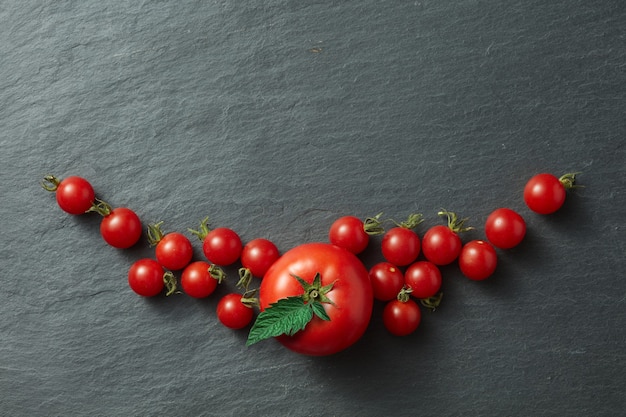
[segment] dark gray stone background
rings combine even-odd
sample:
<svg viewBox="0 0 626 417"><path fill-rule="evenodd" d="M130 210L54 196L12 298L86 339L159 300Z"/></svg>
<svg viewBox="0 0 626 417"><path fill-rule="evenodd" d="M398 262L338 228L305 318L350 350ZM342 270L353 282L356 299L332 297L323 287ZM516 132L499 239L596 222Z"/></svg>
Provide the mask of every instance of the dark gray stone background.
<svg viewBox="0 0 626 417"><path fill-rule="evenodd" d="M0 106L1 231L0 412L2 416L286 416L619 415L626 407L625 231L626 5L622 0L346 2L236 1L6 1L0 4ZM386 216L400 219L417 210L427 219L418 232L441 222L435 213L442 207L459 212L478 228L463 239L482 238L485 218L495 208L508 205L526 218L529 230L523 245L501 254L497 273L486 282L469 282L453 266L444 268L444 303L437 312L425 312L420 330L405 339L388 336L381 321L382 304L377 303L369 330L357 346L334 356L314 359L289 352L272 339L246 349L246 331L231 331L219 325L214 311L220 295L234 289L236 266L227 270L232 277L211 299L198 301L183 295L143 300L128 289L125 275L132 261L153 253L144 242L128 251L112 250L99 236L97 215L74 217L60 211L52 195L39 188L39 178L48 173L88 177L103 200L135 209L145 223L165 220L165 229L184 231L208 214L214 226L233 226L246 241L256 237L272 238L283 252L303 242L326 241L328 226L340 215L368 216L384 210ZM531 214L521 199L525 181L542 170L558 174L579 170L582 187L569 194L564 208L553 216ZM369 266L382 259L376 239L362 259Z"/></svg>

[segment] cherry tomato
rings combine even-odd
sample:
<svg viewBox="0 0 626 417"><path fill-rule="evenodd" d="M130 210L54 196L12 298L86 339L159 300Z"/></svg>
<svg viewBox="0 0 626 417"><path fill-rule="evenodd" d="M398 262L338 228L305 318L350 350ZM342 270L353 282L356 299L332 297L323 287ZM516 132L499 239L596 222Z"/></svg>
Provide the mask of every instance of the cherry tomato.
<svg viewBox="0 0 626 417"><path fill-rule="evenodd" d="M210 264L203 261L197 261L189 264L183 271L181 275L181 285L185 293L194 298L205 298L212 294L215 290L218 284L218 280L212 277L209 272Z"/></svg>
<svg viewBox="0 0 626 417"><path fill-rule="evenodd" d="M304 294L303 286L292 276L297 275L307 282L312 283L316 275L320 273L322 286L333 284L332 289L325 295L333 302L322 305L331 320L325 321L315 315L305 328L292 336L283 335L276 338L286 347L296 352L311 355L330 355L346 349L360 339L369 325L373 304L373 294L367 269L353 253L332 244L318 243L308 243L296 247L283 254L270 268L261 282L259 297L262 311L280 299Z"/></svg>
<svg viewBox="0 0 626 417"><path fill-rule="evenodd" d="M455 261L460 253L462 247L462 243L460 237L448 227L443 225L437 225L430 228L424 235L422 241L422 250L426 259L437 265L447 265Z"/></svg>
<svg viewBox="0 0 626 417"><path fill-rule="evenodd" d="M574 186L576 173L565 174L559 178L549 173L542 173L534 176L529 180L525 186L523 196L526 205L533 211L540 214L550 214L555 212L563 206L566 196L566 191Z"/></svg>
<svg viewBox="0 0 626 417"><path fill-rule="evenodd" d="M422 251L427 260L439 266L447 265L455 261L458 257L462 248L462 243L458 233L465 232L474 228L464 225L468 218L459 219L455 213L442 210L437 215L447 217L447 226L438 225L430 228L425 234L422 241Z"/></svg>
<svg viewBox="0 0 626 417"><path fill-rule="evenodd" d="M394 227L386 232L382 240L382 252L385 259L389 262L398 266L404 266L408 265L416 260L420 252L421 246L419 237L414 231L404 227Z"/></svg>
<svg viewBox="0 0 626 417"><path fill-rule="evenodd" d="M494 274L497 264L497 255L495 250L491 244L482 240L473 240L464 245L461 253L459 257L459 265L462 273L468 278L472 280L483 280Z"/></svg>
<svg viewBox="0 0 626 417"><path fill-rule="evenodd" d="M174 271L182 269L189 264L193 256L193 248L191 243L187 237L181 233L175 232L171 232L162 237L157 244L155 252L157 261L165 268Z"/></svg>
<svg viewBox="0 0 626 417"><path fill-rule="evenodd" d="M388 262L380 262L372 267L369 272L370 281L372 286L373 294L374 298L381 301L388 301L394 299L402 289L404 285L404 276L401 270L396 266Z"/></svg>
<svg viewBox="0 0 626 417"><path fill-rule="evenodd" d="M128 248L136 244L142 235L142 225L140 220L135 212L127 208L115 208L104 216L101 222L100 231L103 238L108 244L114 247L122 249Z"/></svg>
<svg viewBox="0 0 626 417"><path fill-rule="evenodd" d="M421 312L419 307L416 302L411 299L404 301L396 299L387 303L383 311L383 321L384 325L389 332L396 336L405 336L414 332L418 327L421 321Z"/></svg>
<svg viewBox="0 0 626 417"><path fill-rule="evenodd" d="M225 326L232 329L240 329L248 325L252 321L254 314L253 309L242 302L242 294L230 293L221 298L217 307L217 316L220 322Z"/></svg>
<svg viewBox="0 0 626 417"><path fill-rule="evenodd" d="M368 234L365 230L363 221L356 217L352 216L343 216L333 222L329 231L329 239L331 243L347 250L355 254L359 254L367 248L370 239Z"/></svg>
<svg viewBox="0 0 626 417"><path fill-rule="evenodd" d="M160 264L155 260L147 258L143 258L133 263L128 272L128 282L131 289L139 295L147 297L155 296L161 293L165 285L164 282L164 276L165 272Z"/></svg>
<svg viewBox="0 0 626 417"><path fill-rule="evenodd" d="M439 268L434 263L427 261L418 261L409 266L405 272L404 277L406 286L412 290L411 295L418 299L425 299L435 296L440 290L442 283L442 276Z"/></svg>
<svg viewBox="0 0 626 417"><path fill-rule="evenodd" d="M269 268L280 256L279 250L274 243L267 239L259 238L252 240L245 245L241 253L241 262L243 267L249 269L253 276L261 278L263 277Z"/></svg>
<svg viewBox="0 0 626 417"><path fill-rule="evenodd" d="M492 212L488 217L485 224L485 233L487 238L492 245L501 249L509 249L518 245L524 238L526 231L526 224L521 215L511 209L505 208L499 208Z"/></svg>
<svg viewBox="0 0 626 417"><path fill-rule="evenodd" d="M230 228L220 227L210 231L203 240L203 251L206 257L211 263L222 266L230 265L236 262L240 257L242 250L242 243L238 234Z"/></svg>
<svg viewBox="0 0 626 417"><path fill-rule="evenodd" d="M81 177L75 176L70 176L61 181L58 186L56 192L56 200L61 209L68 213L77 215L85 213L92 207L95 197L95 193L93 187L88 181Z"/></svg>

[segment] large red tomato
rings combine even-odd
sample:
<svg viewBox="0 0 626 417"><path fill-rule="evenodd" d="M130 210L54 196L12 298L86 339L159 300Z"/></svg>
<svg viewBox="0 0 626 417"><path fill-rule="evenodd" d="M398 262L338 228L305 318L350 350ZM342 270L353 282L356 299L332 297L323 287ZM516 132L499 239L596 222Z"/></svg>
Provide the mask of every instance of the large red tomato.
<svg viewBox="0 0 626 417"><path fill-rule="evenodd" d="M368 272L357 256L342 248L331 244L321 243L308 243L296 247L288 251L271 266L262 280L259 293L260 309L264 310L277 301L284 298L303 294L303 287L293 275L298 276L309 283L313 282L316 274L320 273L322 286L333 284L332 289L325 294L333 303L322 303L330 320L326 321L316 316L301 330L292 336L283 335L276 338L285 346L298 353L317 356L334 354L347 348L359 340L367 328L371 317L373 304L373 295Z"/></svg>

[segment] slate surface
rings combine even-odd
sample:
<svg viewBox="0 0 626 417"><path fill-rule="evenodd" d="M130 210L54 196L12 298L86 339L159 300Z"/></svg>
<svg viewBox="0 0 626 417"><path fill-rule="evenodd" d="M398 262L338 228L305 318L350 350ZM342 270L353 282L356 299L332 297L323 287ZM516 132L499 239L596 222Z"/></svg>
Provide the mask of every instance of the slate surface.
<svg viewBox="0 0 626 417"><path fill-rule="evenodd" d="M626 62L626 7L623 1L472 1L362 2L91 1L4 1L0 6L0 111L1 229L0 416L264 416L619 415L626 408L625 293L626 248L624 210ZM146 300L127 289L126 272L132 261L153 253L144 243L128 251L113 250L98 235L98 216L72 217L62 212L37 182L45 174L85 176L103 200L135 209L145 223L164 220L167 229L184 231L209 214L213 225L233 226L246 241L259 236L273 239L282 251L304 242L325 241L329 224L340 215L370 216L380 211L395 219L419 211L427 218L419 233L440 222L435 213L443 206L469 218L476 229L463 239L482 238L482 224L492 209L505 205L519 211L527 220L528 234L521 247L501 253L497 274L482 284L465 280L454 266L444 268L444 305L434 313L425 315L419 331L407 338L392 338L383 328L379 303L366 336L348 351L326 358L302 357L271 341L245 348L246 332L229 331L216 322L215 309L219 295L233 289L233 278L208 300L197 301L183 295ZM539 172L583 171L578 180L586 186L569 194L565 207L552 217L532 214L523 204L520 193L529 176ZM362 259L369 266L382 258L375 240Z"/></svg>

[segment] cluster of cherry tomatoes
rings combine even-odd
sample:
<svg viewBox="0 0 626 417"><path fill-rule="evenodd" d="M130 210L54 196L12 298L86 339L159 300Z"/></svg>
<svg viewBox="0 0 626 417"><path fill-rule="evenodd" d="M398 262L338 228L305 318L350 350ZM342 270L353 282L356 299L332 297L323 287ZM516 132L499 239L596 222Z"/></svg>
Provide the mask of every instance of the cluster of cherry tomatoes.
<svg viewBox="0 0 626 417"><path fill-rule="evenodd" d="M496 249L510 249L520 244L526 234L526 223L520 214L508 208L498 208L489 215L484 225L485 239L463 243L459 235L471 228L454 213L443 210L438 214L447 219L447 223L430 227L421 238L414 230L422 221L421 214L411 214L405 222L396 223L387 231L383 226L382 214L363 220L353 216L340 217L331 225L328 235L331 244L355 255L361 254L368 246L372 235L381 235L380 248L385 261L376 264L366 271L372 288L359 294L386 303L383 312L383 323L390 333L400 336L414 332L421 322L421 311L417 302L430 309L435 309L441 301L442 274L439 267L457 262L463 275L472 280L484 280L495 272L498 257ZM268 239L258 238L244 244L236 231L225 227L209 229L208 218L202 220L197 230L188 230L202 242L203 260L193 260L193 245L187 236L178 232L165 233L162 229L163 222L147 225L147 242L155 248L154 257L139 259L130 266L128 273L128 285L139 296L152 297L164 292L169 295L179 292L179 283L183 293L195 298L209 297L226 276L223 267L240 263L238 287L242 292L231 292L221 298L217 307L217 317L227 328L240 329L249 325L254 317L254 308L260 306L262 311L281 298L275 295L286 286L279 276L283 271L270 270L282 256L276 245ZM143 234L143 226L136 212L124 207L115 208L96 197L92 185L82 177L73 176L60 180L50 174L44 177L42 185L47 191L55 192L58 205L63 211L75 215L94 212L102 216L100 231L103 239L111 246L122 249L134 246ZM574 187L575 173L559 177L546 173L533 176L524 187L523 198L528 207L536 213L549 214L558 210L564 202L567 189ZM345 286L332 286L343 279L340 273L335 281L320 282L317 289L313 276L308 278L309 284L292 272L287 279L292 292L302 291L295 279L303 283L315 297L327 293L322 302L335 306L341 301L331 293L340 294ZM321 252L314 271L309 271L319 280L319 270L327 268L325 257L336 255L326 247L304 245L290 250L290 268L307 257L313 257L312 250ZM266 301L259 304L256 289L249 289L253 277L263 279L268 274L275 288L265 285ZM355 333L350 341L322 351L303 349L307 354L329 354L346 347L361 336ZM354 265L354 260L339 254L338 269L347 264L359 274L360 265ZM363 324L369 321L368 310L372 303L365 300L359 321ZM355 299L349 300L346 295L346 308L354 309ZM319 321L329 320L322 307ZM340 334L349 334L349 322L341 330ZM297 306L299 312L309 314L303 306L306 302ZM318 303L311 303L320 314ZM353 281L353 295L357 285ZM278 325L285 325L278 317ZM289 298L291 294L286 292L284 298Z"/></svg>
<svg viewBox="0 0 626 417"><path fill-rule="evenodd" d="M485 280L495 272L498 262L497 249L507 250L515 247L521 243L526 233L526 222L520 214L509 208L497 208L487 218L483 228L486 239L475 239L463 244L459 234L474 228L465 226L467 218L459 219L456 214L444 210L437 214L447 217L447 225L435 225L428 229L421 239L413 229L421 222L421 214L412 214L408 219L385 232L380 223L380 214L362 221L354 216L347 216L337 219L331 227L329 237L331 242L356 254L362 253L368 245L370 235L384 234L381 243L381 252L386 261L375 264L369 271L374 298L386 303L383 312L383 323L390 333L400 336L411 334L417 329L421 321L421 311L416 300L433 311L442 300L442 274L439 267L457 262L460 270L465 277L477 281ZM567 190L574 187L575 174L565 174L559 178L551 174L543 173L534 176L527 183L523 192L523 198L529 209L540 214L550 214L556 212L564 203Z"/></svg>

